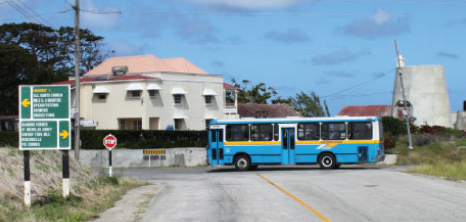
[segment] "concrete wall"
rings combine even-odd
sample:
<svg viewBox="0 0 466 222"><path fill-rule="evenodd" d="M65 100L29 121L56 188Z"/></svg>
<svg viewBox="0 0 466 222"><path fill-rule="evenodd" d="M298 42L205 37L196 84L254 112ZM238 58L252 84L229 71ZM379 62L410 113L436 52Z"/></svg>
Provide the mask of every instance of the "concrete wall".
<svg viewBox="0 0 466 222"><path fill-rule="evenodd" d="M457 111L459 112L455 112L451 113L452 127L456 129L465 130L466 130L466 111Z"/></svg>
<svg viewBox="0 0 466 222"><path fill-rule="evenodd" d="M112 150L112 167L167 167L172 166L191 167L203 165L207 165L206 148L171 148L169 149L157 149L166 151L166 155L143 155L143 149L118 149ZM81 163L94 168L108 167L108 160L109 150L80 150L80 161ZM74 157L74 152L70 152L70 156Z"/></svg>
<svg viewBox="0 0 466 222"><path fill-rule="evenodd" d="M413 115L416 119L415 124L420 125L426 124L431 125L437 125L447 127L451 127L450 112L450 105L443 66L431 65L424 65L422 66L410 66L398 68L397 67L392 104L395 107L398 101L403 98L401 88L399 72L402 72L402 75L406 98L412 105ZM393 108L392 115L397 118L397 109Z"/></svg>

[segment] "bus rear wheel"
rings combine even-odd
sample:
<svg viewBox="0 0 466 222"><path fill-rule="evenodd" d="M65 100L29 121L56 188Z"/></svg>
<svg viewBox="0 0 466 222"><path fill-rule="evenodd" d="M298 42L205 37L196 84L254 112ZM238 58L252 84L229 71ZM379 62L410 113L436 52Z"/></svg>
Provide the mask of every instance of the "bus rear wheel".
<svg viewBox="0 0 466 222"><path fill-rule="evenodd" d="M251 167L251 162L248 156L244 155L240 155L242 156L238 156L235 160L235 166L236 170L241 171L248 171Z"/></svg>
<svg viewBox="0 0 466 222"><path fill-rule="evenodd" d="M322 169L334 169L336 166L336 159L334 155L330 153L325 153L321 155L319 159L319 164Z"/></svg>

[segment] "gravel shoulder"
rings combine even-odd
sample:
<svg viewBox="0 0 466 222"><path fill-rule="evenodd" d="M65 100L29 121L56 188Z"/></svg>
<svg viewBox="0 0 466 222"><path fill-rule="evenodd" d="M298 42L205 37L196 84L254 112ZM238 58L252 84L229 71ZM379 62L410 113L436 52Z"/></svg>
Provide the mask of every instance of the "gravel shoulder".
<svg viewBox="0 0 466 222"><path fill-rule="evenodd" d="M162 191L165 185L159 184L153 184L149 185L143 186L130 190L120 200L115 203L115 206L99 214L99 218L89 221L92 222L123 222L140 221L147 208L149 203Z"/></svg>

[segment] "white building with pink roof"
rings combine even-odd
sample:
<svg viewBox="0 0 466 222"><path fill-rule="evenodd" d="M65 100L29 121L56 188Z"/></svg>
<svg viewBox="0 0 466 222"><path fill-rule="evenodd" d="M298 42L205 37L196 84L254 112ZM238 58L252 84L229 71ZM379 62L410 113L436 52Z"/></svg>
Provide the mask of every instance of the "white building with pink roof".
<svg viewBox="0 0 466 222"><path fill-rule="evenodd" d="M141 56L113 57L108 59L84 75L80 80L80 93L81 121L85 127L91 127L97 129L156 129L204 130L209 120L221 118L237 118L237 104L226 104L225 93L235 93L235 88L230 85L224 83L223 76L210 74L183 58L160 59L152 55L143 55ZM54 83L57 84L68 84L75 85L75 80ZM74 89L71 95L74 99Z"/></svg>

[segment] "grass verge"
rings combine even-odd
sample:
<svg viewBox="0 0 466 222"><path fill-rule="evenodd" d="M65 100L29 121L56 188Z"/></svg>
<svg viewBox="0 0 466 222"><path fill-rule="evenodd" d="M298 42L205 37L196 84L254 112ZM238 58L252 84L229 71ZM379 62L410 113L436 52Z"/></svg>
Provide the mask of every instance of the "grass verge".
<svg viewBox="0 0 466 222"><path fill-rule="evenodd" d="M23 188L22 167L22 154L13 150L0 148L0 222L7 222L14 221L23 222L36 221L40 222L53 221L74 222L87 221L98 216L99 212L109 208L118 200L130 189L145 184L134 179L119 177L109 177L97 174L85 167L74 161L70 161L71 171L71 181L72 187L70 196L63 198L61 194L61 153L53 151L34 151L31 156L31 173L32 195L32 203L31 207L26 207L22 202Z"/></svg>
<svg viewBox="0 0 466 222"><path fill-rule="evenodd" d="M417 165L406 171L409 173L415 173L441 177L454 180L466 180L466 139L459 139L455 140L445 141L437 140L429 145L421 146L415 146L413 150L411 151L407 149L406 145L398 145L392 150L398 154L397 163L399 165Z"/></svg>

